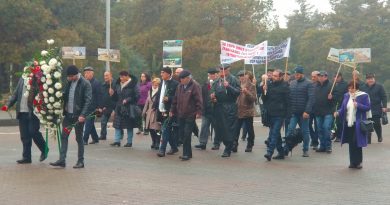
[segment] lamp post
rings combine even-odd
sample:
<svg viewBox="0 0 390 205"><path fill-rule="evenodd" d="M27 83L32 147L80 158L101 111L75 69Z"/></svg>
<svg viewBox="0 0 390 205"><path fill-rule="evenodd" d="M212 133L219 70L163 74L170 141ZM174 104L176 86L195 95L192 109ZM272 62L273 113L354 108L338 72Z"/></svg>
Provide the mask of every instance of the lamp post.
<svg viewBox="0 0 390 205"><path fill-rule="evenodd" d="M111 0L106 0L106 48L109 56L110 44L110 4ZM110 62L108 61L106 61L106 66L105 70L108 71L110 71Z"/></svg>

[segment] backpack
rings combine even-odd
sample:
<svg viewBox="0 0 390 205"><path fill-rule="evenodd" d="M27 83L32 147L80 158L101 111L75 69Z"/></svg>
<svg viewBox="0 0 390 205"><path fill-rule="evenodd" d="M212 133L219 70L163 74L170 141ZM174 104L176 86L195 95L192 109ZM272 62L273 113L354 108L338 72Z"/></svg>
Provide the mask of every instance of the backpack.
<svg viewBox="0 0 390 205"><path fill-rule="evenodd" d="M291 132L285 137L284 138L284 153L286 157L290 151L291 153L293 149L293 148L297 146L297 145L303 141L303 134L300 128L297 128Z"/></svg>

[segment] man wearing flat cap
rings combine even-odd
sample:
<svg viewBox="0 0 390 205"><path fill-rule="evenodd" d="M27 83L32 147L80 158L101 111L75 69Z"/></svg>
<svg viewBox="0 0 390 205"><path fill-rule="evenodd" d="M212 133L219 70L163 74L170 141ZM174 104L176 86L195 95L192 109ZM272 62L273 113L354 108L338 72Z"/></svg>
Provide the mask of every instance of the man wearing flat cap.
<svg viewBox="0 0 390 205"><path fill-rule="evenodd" d="M318 75L318 81L315 87L315 102L313 106L313 113L315 116L315 121L317 125L316 130L320 143L319 144L319 148L316 149L316 152L323 152L332 153L332 145L330 137L331 137L331 132L333 121L334 104L334 100L332 94L330 93L332 88L332 83L328 79L328 73L325 71L320 71Z"/></svg>
<svg viewBox="0 0 390 205"><path fill-rule="evenodd" d="M214 111L212 103L210 97L211 92L211 88L213 84L218 77L219 70L215 68L209 68L207 72L208 72L208 81L203 84L202 89L203 108L202 113L202 121L199 139L199 144L194 146L205 151L206 147L210 133L210 127L214 127L215 122L214 121L214 114L213 116ZM216 141L217 137L214 138L215 142L214 146L215 145L219 146L220 142Z"/></svg>
<svg viewBox="0 0 390 205"><path fill-rule="evenodd" d="M198 83L192 79L191 73L187 70L183 70L179 75L180 83L177 87L170 111L170 116L176 116L179 126L179 136L183 141L183 153L181 157L182 161L188 160L192 157L191 140L191 136L193 128L195 124L195 119L200 117L201 115L203 105L202 102L201 89Z"/></svg>
<svg viewBox="0 0 390 205"><path fill-rule="evenodd" d="M102 97L102 86L100 82L95 78L94 77L94 70L92 67L88 66L89 67L84 68L84 78L90 82L92 89L92 97L91 104L89 110L90 113L95 112L93 111L98 110L101 114L102 110L101 111L102 103L101 104ZM91 135L92 141L90 144L95 144L99 142L99 137L96 130L95 125L95 116L85 120L84 136L83 137L85 146L86 145L88 145L89 136Z"/></svg>
<svg viewBox="0 0 390 205"><path fill-rule="evenodd" d="M219 136L223 137L223 139L218 141L224 141L225 149L221 157L230 157L233 147L234 135L236 131L238 125L237 110L237 106L236 102L237 98L240 94L240 85L238 81L234 76L230 74L230 66L225 64L219 67L220 72L220 76L212 86L212 90L210 96L211 100L214 104L215 114L215 130L221 133L217 133L216 137ZM219 149L219 145L213 147L213 151Z"/></svg>
<svg viewBox="0 0 390 205"><path fill-rule="evenodd" d="M61 136L61 147L59 159L55 162L49 164L53 166L65 168L66 164L66 158L68 146L68 138L73 125L75 125L76 140L78 145L78 160L76 165L72 167L76 169L80 168L84 168L84 149L83 132L83 128L86 117L90 114L89 110L92 98L92 89L90 84L79 72L79 70L76 66L72 65L67 68L66 73L68 82L65 88L64 99L64 119L62 125L64 129Z"/></svg>
<svg viewBox="0 0 390 205"><path fill-rule="evenodd" d="M161 157L165 157L165 154L172 155L178 152L177 144L177 140L173 133L173 128L172 124L176 121L176 116L169 117L169 112L171 108L172 102L175 95L176 89L179 83L172 78L172 69L168 67L162 68L160 73L162 82L156 95L156 99L157 99L154 103L153 107L157 112L157 119L162 125L162 137L159 150L157 156ZM169 141L170 147L171 145L171 150L166 153L166 148Z"/></svg>
<svg viewBox="0 0 390 205"><path fill-rule="evenodd" d="M303 135L303 152L302 157L309 157L309 144L310 140L309 123L309 119L312 112L314 101L314 87L310 81L305 78L304 72L304 68L298 65L294 70L295 81L293 80L290 85L290 99L291 111L290 122L288 127L288 131L287 135L293 132L297 125L298 124L302 131Z"/></svg>

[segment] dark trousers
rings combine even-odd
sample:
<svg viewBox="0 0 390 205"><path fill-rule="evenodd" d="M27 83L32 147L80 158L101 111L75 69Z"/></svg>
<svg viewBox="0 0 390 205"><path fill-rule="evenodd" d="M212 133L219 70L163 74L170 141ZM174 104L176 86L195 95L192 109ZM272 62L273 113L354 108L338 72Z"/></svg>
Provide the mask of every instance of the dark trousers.
<svg viewBox="0 0 390 205"><path fill-rule="evenodd" d="M75 127L74 127L76 135L76 141L78 145L78 162L84 162L84 152L83 133L83 129L84 123L77 123ZM61 139L61 143L60 160L65 162L66 156L67 155L68 143L69 134L63 131L62 134ZM78 117L67 114L66 114L62 124L63 128L71 128L68 126L70 126L78 121Z"/></svg>
<svg viewBox="0 0 390 205"><path fill-rule="evenodd" d="M225 151L226 153L230 153L232 148L234 139L239 135L235 136L238 128L237 123L238 125L238 119L236 115L237 113L237 108L235 104L233 103L224 103L222 104L216 104L215 107L215 127L216 133L215 140L220 141L218 142L223 141L223 142L225 146Z"/></svg>
<svg viewBox="0 0 390 205"><path fill-rule="evenodd" d="M88 142L90 134L93 141L98 142L99 140L99 139L95 126L95 117L88 119L85 120L84 135L83 140L84 138L84 142Z"/></svg>
<svg viewBox="0 0 390 205"><path fill-rule="evenodd" d="M192 132L194 128L195 122L195 117L189 117L187 118L178 118L179 130L179 135L183 140L183 156L185 156L192 157L191 138Z"/></svg>
<svg viewBox="0 0 390 205"><path fill-rule="evenodd" d="M353 165L358 165L362 163L363 156L362 153L362 147L358 147L357 144L356 136L355 131L355 125L352 126L354 127L345 127L346 131L345 129L346 133L345 136L348 137L349 148L349 152L350 164Z"/></svg>
<svg viewBox="0 0 390 205"><path fill-rule="evenodd" d="M248 133L247 147L253 147L254 145L254 141L255 137L253 123L253 117L248 117L244 118L239 118L238 121L238 128L235 135L235 145L238 145L238 139L239 133L241 129L241 128L244 124Z"/></svg>
<svg viewBox="0 0 390 205"><path fill-rule="evenodd" d="M373 116L373 117L369 119L372 120L374 122L373 126L374 124L374 129L377 135L378 139L381 138L382 138L382 134L381 117L379 116ZM373 133L369 132L368 137L368 141L371 142L371 138L372 134Z"/></svg>
<svg viewBox="0 0 390 205"><path fill-rule="evenodd" d="M151 129L149 129L150 135L151 135L152 143L153 145L157 145L158 146L160 142L160 135L157 134L157 130Z"/></svg>
<svg viewBox="0 0 390 205"><path fill-rule="evenodd" d="M20 113L19 116L19 127L21 139L23 146L23 151L22 155L24 159L30 159L31 161L31 154L32 140L36 144L40 151L43 153L45 149L45 141L43 137L41 132L39 131L40 127L40 123L38 118L33 114L25 113Z"/></svg>
<svg viewBox="0 0 390 205"><path fill-rule="evenodd" d="M177 150L177 134L175 134L175 133L177 129L173 127L173 124L176 123L176 119L174 117L170 118L166 117L163 117L162 122L162 128L161 132L162 138L160 146L160 152L165 153L168 142L169 142L170 145L172 150Z"/></svg>
<svg viewBox="0 0 390 205"><path fill-rule="evenodd" d="M102 138L106 138L107 136L107 125L111 115L112 111L105 113L104 111L103 114L101 118L101 131L100 135Z"/></svg>

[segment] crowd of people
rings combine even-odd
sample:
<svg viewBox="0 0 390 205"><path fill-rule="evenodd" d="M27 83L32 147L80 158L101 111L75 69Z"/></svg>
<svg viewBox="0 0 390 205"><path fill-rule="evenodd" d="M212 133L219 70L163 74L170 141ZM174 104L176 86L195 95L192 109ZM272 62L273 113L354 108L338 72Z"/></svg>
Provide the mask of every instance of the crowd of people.
<svg viewBox="0 0 390 205"><path fill-rule="evenodd" d="M114 141L109 145L120 148L126 130L127 137L124 147L133 147L133 128L139 129L136 134L151 135L151 149L157 151L156 156L161 157L176 154L182 145L181 161L187 161L193 157L192 152L191 137L193 132L199 139L199 143L193 147L204 151L212 138L212 150L219 150L223 142L224 146L222 157L229 157L238 150L240 133L242 133L241 141L246 141L245 152L251 152L255 142L254 119L260 109L263 125L269 127L268 137L265 143L267 147L264 157L267 161L284 159L287 155L285 145L281 132L283 126L285 130L284 137L291 135L299 124L303 140L302 157L309 157L310 148L317 152L332 153L332 142L349 143L350 168L362 169L362 148L371 142L371 133L362 131L361 122L371 118L373 122L378 142L383 142L381 120L387 110L387 97L382 85L376 83L374 74L370 73L366 74L366 82L361 81L359 72L354 71L350 83L345 82L341 73L334 76L334 85L330 80L327 71L312 71L310 80L305 76L304 67L298 66L293 70L293 74L278 69L270 70L257 81L253 73L247 70L243 70L237 73L238 78L230 73L230 65L223 65L207 70L208 79L202 86L193 78L190 71L182 68L173 69L166 67L161 69L160 76L152 79L145 71L138 78L127 71L121 71L116 81L110 72L104 72L104 82L99 82L94 76L94 68L88 66L82 70L71 64L66 70L67 82L64 91L64 112L63 127L74 125L78 150L78 160L74 168L84 168L84 145L97 144L101 140L106 140L108 123L112 117L115 132ZM19 123L21 139L23 144L23 158L16 163L22 164L31 163L31 148L33 140L41 151L40 162L47 158L38 118L33 114L32 99L24 96L25 84L21 78L14 93L3 110L7 110L15 104ZM59 160L49 164L56 167L65 167L69 132L62 132ZM100 137L95 127L95 117L101 117L101 126ZM200 133L195 122L197 118L201 118ZM170 150L166 151L169 143ZM273 155L276 148L277 154Z"/></svg>

